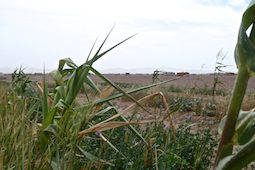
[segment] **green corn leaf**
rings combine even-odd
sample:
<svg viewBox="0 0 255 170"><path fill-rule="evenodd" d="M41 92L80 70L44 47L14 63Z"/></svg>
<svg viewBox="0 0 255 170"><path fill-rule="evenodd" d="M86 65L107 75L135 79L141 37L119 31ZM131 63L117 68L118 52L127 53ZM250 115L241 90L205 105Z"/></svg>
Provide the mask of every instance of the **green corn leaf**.
<svg viewBox="0 0 255 170"><path fill-rule="evenodd" d="M219 134L222 134L222 130L223 131L226 120L227 116L224 116L221 120L221 121L219 125L218 130Z"/></svg>
<svg viewBox="0 0 255 170"><path fill-rule="evenodd" d="M72 105L71 104L74 100L81 89L86 78L88 74L87 64L84 64L77 68L76 69L70 78L67 84L67 93L66 102L68 105Z"/></svg>
<svg viewBox="0 0 255 170"><path fill-rule="evenodd" d="M59 166L59 159L56 157L52 157L52 158L47 161L50 163L50 164L53 170L61 170ZM58 151L57 150L57 152L58 152Z"/></svg>
<svg viewBox="0 0 255 170"><path fill-rule="evenodd" d="M124 91L118 86L114 83L108 79L92 67L88 67L89 69L102 79L107 83L113 87L117 90L124 95L129 98L139 106L145 110L145 111L149 113L149 111L148 111L142 106L132 97Z"/></svg>
<svg viewBox="0 0 255 170"><path fill-rule="evenodd" d="M79 150L83 153L85 157L91 161L95 162L96 163L100 162L101 163L105 163L106 165L114 167L114 164L113 164L101 159L97 159L99 158L95 156L88 152L84 150L80 147L77 145L76 145Z"/></svg>
<svg viewBox="0 0 255 170"><path fill-rule="evenodd" d="M131 38L135 36L136 34L127 38L119 43L115 45L107 50L99 54L100 51L108 38L114 27L110 30L110 31L101 45L97 51L92 59L86 62L88 64L91 66L92 64L104 55L110 51L126 41Z"/></svg>
<svg viewBox="0 0 255 170"><path fill-rule="evenodd" d="M54 79L57 84L61 86L65 86L65 84L62 78L62 76L59 71L60 70L54 70L50 72L51 77Z"/></svg>
<svg viewBox="0 0 255 170"><path fill-rule="evenodd" d="M87 84L94 90L98 93L102 93L101 92L94 82L90 79L91 78L87 76L85 80L86 84Z"/></svg>
<svg viewBox="0 0 255 170"><path fill-rule="evenodd" d="M45 78L45 69L44 71L43 84L44 88L43 86L44 89L43 94L43 124L44 122L47 117L49 112L48 99L48 92L46 83Z"/></svg>
<svg viewBox="0 0 255 170"><path fill-rule="evenodd" d="M66 69L62 70L59 70L62 76L63 77L69 73L72 74L74 71L74 69Z"/></svg>
<svg viewBox="0 0 255 170"><path fill-rule="evenodd" d="M53 135L57 136L57 125L55 124L50 124L49 126L45 128L44 132L48 132L53 134Z"/></svg>
<svg viewBox="0 0 255 170"><path fill-rule="evenodd" d="M45 128L48 127L53 121L54 117L56 114L56 112L59 106L60 107L66 109L70 108L68 107L70 106L66 103L61 99L60 99L57 104L52 107L47 117L46 118L44 123L43 124L43 130L47 129Z"/></svg>
<svg viewBox="0 0 255 170"><path fill-rule="evenodd" d="M59 60L59 65L58 69L59 71L63 70L64 65L66 64L73 69L77 68L77 66L73 61L71 58L67 58Z"/></svg>
<svg viewBox="0 0 255 170"><path fill-rule="evenodd" d="M61 99L65 101L66 99L66 87L64 86L58 86L55 88L56 92L54 97L53 106L57 104L59 101Z"/></svg>
<svg viewBox="0 0 255 170"><path fill-rule="evenodd" d="M254 136L255 132L255 114L254 109L247 113L243 113L246 115L243 115L237 119L238 121L236 125L234 137L233 135L233 141L235 145L243 145L245 144Z"/></svg>
<svg viewBox="0 0 255 170"><path fill-rule="evenodd" d="M128 40L136 35L136 34L132 36L131 36L117 44L109 49L103 52L98 55L93 57L92 59L88 61L88 64L92 65L93 63L107 53L121 44Z"/></svg>
<svg viewBox="0 0 255 170"><path fill-rule="evenodd" d="M255 151L254 153L255 147L255 138L254 138L251 140L242 148L234 155L229 155L231 156L226 157L221 160L216 168L216 170L230 170L234 169L236 170L240 170L250 163L255 160Z"/></svg>
<svg viewBox="0 0 255 170"><path fill-rule="evenodd" d="M58 69L62 76L63 77L67 72L63 70L65 64L66 64L73 69L73 72L71 76L68 80L67 85L67 95L66 100L65 100L67 104L71 105L71 104L74 100L81 89L85 89L83 86L84 81L85 83L85 79L93 89L96 89L96 87L92 82L91 80L90 82L88 77L87 79L88 72L88 68L87 70L88 65L91 66L94 62L113 49L124 42L134 36L132 36L124 40L107 50L100 54L99 53L101 49L105 43L111 32L113 28L111 30L101 45L92 59L90 60L87 59L86 63L85 63L79 67L69 58L66 58L59 61L59 65ZM89 55L89 57L91 53L94 46L94 44Z"/></svg>
<svg viewBox="0 0 255 170"><path fill-rule="evenodd" d="M255 71L255 46L254 48L255 40L254 24L255 18L254 14L255 10L255 0L252 0L249 5L246 11L244 12L239 30L238 37L238 41L235 50L235 59L237 66L239 70L230 102L228 109L228 114L219 146L216 159L216 166L220 160L232 154L233 148L233 135L235 134L236 122L241 106L245 93L248 83L250 77L254 75ZM246 31L251 25L251 32L249 36L247 36ZM238 132L239 136L235 136L235 142L239 137L242 132Z"/></svg>
<svg viewBox="0 0 255 170"><path fill-rule="evenodd" d="M86 64L87 62L88 64L89 58L93 50L96 43L97 39L96 39L92 47L86 60Z"/></svg>
<svg viewBox="0 0 255 170"><path fill-rule="evenodd" d="M255 51L254 42L255 44L254 38L255 36L252 27L251 35L249 36L247 36L246 31L253 23L254 20L255 0L252 0L249 5L247 9L243 15L242 21L239 29L238 40L237 46L235 50L235 60L238 68L241 65L239 64L246 65L248 70L250 71L250 76L254 75L255 71Z"/></svg>
<svg viewBox="0 0 255 170"><path fill-rule="evenodd" d="M228 156L222 159L219 163L215 170L223 170L225 168L226 162L227 164L234 155L229 155L231 156Z"/></svg>
<svg viewBox="0 0 255 170"><path fill-rule="evenodd" d="M41 133L39 134L40 140L39 141L39 145L42 149L46 150L48 145L49 135L48 134L46 135L45 133Z"/></svg>
<svg viewBox="0 0 255 170"><path fill-rule="evenodd" d="M45 120L43 124L43 130L45 130L47 126L49 126L52 122L57 110L57 107L55 107L51 109Z"/></svg>
<svg viewBox="0 0 255 170"><path fill-rule="evenodd" d="M252 110L248 111L240 111L238 117L236 121L235 131L232 140L235 145L243 145L249 141L253 136L255 133L255 113L253 108ZM221 121L218 130L220 134L221 134L223 130L227 116L224 116Z"/></svg>
<svg viewBox="0 0 255 170"><path fill-rule="evenodd" d="M105 43L108 38L114 27L113 27L108 34L101 45L100 46L99 48L92 59L87 62L90 66L91 65L98 59L99 59L98 55L101 49ZM92 50L94 46L94 44L90 52L91 55Z"/></svg>
<svg viewBox="0 0 255 170"><path fill-rule="evenodd" d="M86 76L85 81L85 83L89 85L96 93L100 93L100 91L98 87L96 85L90 78L91 77ZM85 93L86 97L87 97L88 101L90 101L85 88L83 84L82 88Z"/></svg>

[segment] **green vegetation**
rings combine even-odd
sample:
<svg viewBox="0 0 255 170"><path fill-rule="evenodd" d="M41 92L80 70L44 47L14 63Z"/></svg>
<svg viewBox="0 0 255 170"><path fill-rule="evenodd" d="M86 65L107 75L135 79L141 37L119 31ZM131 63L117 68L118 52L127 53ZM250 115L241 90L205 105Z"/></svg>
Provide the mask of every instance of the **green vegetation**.
<svg viewBox="0 0 255 170"><path fill-rule="evenodd" d="M211 166L211 161L216 152L215 147L218 141L217 134L212 134L210 127L214 122L208 125L204 123L196 124L192 122L192 117L188 117L176 128L174 133L172 127L161 122L149 123L143 128L137 125L135 128L146 140L142 142L141 138L127 127L121 127L90 134L84 139L77 140L77 135L81 126L80 125L84 117L80 112L74 110L65 125L66 130L61 126L59 117L55 115L55 121L47 127L45 131L50 136L45 149L40 142L42 127L43 105L41 101L38 97L39 93L35 91L34 96L19 96L18 91L12 90L13 86L16 90L17 81L9 83L2 83L6 85L1 87L1 122L1 153L0 162L1 169L58 169L57 166L75 169L148 169L155 167L162 169L204 169ZM114 110L109 110L105 105L93 119L93 125L107 120L114 116ZM118 151L118 152L99 136L104 135ZM206 127L199 130L194 133L190 130L193 126ZM144 119L139 119L135 116L126 119L141 121ZM33 86L26 86L25 91L33 90ZM83 113L88 113L90 110L83 109Z"/></svg>
<svg viewBox="0 0 255 170"><path fill-rule="evenodd" d="M84 64L78 66L69 58L60 60L58 69L49 73L56 82L50 84L45 81L35 83L30 81L30 77L24 74L23 69L15 70L12 76L12 81L1 86L1 135L0 139L1 145L0 168L5 169L119 169L149 169L153 168L180 169L188 169L205 168L211 166L211 160L215 154L214 148L217 144L217 137L212 135L210 127L213 123L207 124L191 124L192 117L187 117L185 121L177 127L173 120L172 114L179 110L183 110L186 100L170 107L163 93L148 91L154 87L179 79L180 77L145 86L114 83L95 70L91 64L127 39L107 50L100 53L103 43L90 60L90 55ZM160 107L165 110L165 114L150 121L137 117L137 107L150 113L143 105L150 103L153 102L155 107ZM110 101L121 97L125 97L134 103L120 112ZM105 81L107 88L99 88L88 76L89 70ZM87 98L85 104L80 105L77 101L77 96L81 91ZM195 126L206 126L203 130L199 130L194 133L189 129ZM145 94L137 99L131 95L147 90ZM122 115L132 111L131 117L126 117ZM51 94L47 91L49 84L51 88ZM163 124L167 119L169 125ZM39 90L34 90L36 85ZM100 99L95 99L98 94ZM64 77L69 73L69 77ZM146 127L141 125L146 123Z"/></svg>

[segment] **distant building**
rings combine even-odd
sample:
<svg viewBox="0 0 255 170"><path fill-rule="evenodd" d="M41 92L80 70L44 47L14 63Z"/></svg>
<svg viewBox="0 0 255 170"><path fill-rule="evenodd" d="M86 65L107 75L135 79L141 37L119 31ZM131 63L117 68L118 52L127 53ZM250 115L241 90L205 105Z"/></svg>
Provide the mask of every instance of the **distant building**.
<svg viewBox="0 0 255 170"><path fill-rule="evenodd" d="M34 75L44 75L41 73L34 73Z"/></svg>
<svg viewBox="0 0 255 170"><path fill-rule="evenodd" d="M226 72L226 75L235 75L235 73L231 72Z"/></svg>
<svg viewBox="0 0 255 170"><path fill-rule="evenodd" d="M177 77L180 76L189 75L189 72L177 72Z"/></svg>
<svg viewBox="0 0 255 170"><path fill-rule="evenodd" d="M164 72L163 75L170 76L171 75L175 75L175 73L173 72Z"/></svg>

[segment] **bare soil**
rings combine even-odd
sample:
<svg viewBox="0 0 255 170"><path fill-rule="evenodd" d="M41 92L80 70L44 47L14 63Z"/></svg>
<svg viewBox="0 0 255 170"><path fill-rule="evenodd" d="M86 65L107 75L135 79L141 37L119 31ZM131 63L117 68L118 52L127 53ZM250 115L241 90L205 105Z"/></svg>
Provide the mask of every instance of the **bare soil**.
<svg viewBox="0 0 255 170"><path fill-rule="evenodd" d="M174 85L180 87L188 87L192 88L196 85L199 87L203 87L207 86L208 88L212 88L214 80L214 75L208 75L189 75L188 77L184 77L180 79L168 83L165 85ZM121 83L140 84L145 85L152 84L152 75L150 74L128 74L130 75L122 74L104 74L105 77L112 81L116 83ZM219 80L223 82L224 86L223 87L229 90L233 89L234 84L236 79L236 75L221 75L223 76L219 76ZM251 91L255 91L255 77L252 77L249 81L247 89ZM4 75L0 75L0 81L11 81L11 74L6 74ZM34 81L42 81L43 79L43 75L31 75L31 80ZM175 75L168 76L160 75L160 79L164 81L167 80L177 78L177 76ZM97 76L91 74L89 77L95 82L105 82ZM49 74L46 74L46 81L49 82L54 82L54 81ZM159 80L154 81L159 83Z"/></svg>

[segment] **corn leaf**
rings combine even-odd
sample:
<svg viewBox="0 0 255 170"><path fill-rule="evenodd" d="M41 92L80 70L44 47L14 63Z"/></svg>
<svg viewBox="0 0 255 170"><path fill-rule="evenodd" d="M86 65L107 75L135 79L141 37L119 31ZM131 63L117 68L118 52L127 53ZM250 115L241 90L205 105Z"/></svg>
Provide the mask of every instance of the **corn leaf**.
<svg viewBox="0 0 255 170"><path fill-rule="evenodd" d="M149 111L148 111L141 105L131 96L128 94L113 82L108 79L92 67L88 67L89 69L102 79L107 83L113 87L121 93L132 100L134 102L142 108L147 112L149 113Z"/></svg>
<svg viewBox="0 0 255 170"><path fill-rule="evenodd" d="M118 127L134 124L144 124L153 122L155 121L147 121L145 122L108 122L97 124L93 126L92 127L82 131L79 134L78 139L83 138L88 134L93 133L100 131L103 131L116 128Z"/></svg>
<svg viewBox="0 0 255 170"><path fill-rule="evenodd" d="M66 64L73 69L77 68L77 66L73 61L71 58L67 58L59 60L59 65L58 69L59 71L63 70L65 64Z"/></svg>
<svg viewBox="0 0 255 170"><path fill-rule="evenodd" d="M62 78L62 76L59 71L60 70L54 70L50 72L51 77L54 79L57 84L61 86L65 86L65 84Z"/></svg>
<svg viewBox="0 0 255 170"><path fill-rule="evenodd" d="M255 69L255 58L254 56L255 52L255 48L254 46L255 42L255 38L254 29L253 27L249 37L247 36L246 31L250 26L254 27L254 23L253 25L254 20L255 0L252 0L249 5L247 9L244 13L243 15L241 24L239 29L238 40L237 46L235 52L235 58L237 66L237 67L241 67L238 65L242 64L243 65L247 65L248 69L252 72L249 73L252 75L254 75Z"/></svg>
<svg viewBox="0 0 255 170"><path fill-rule="evenodd" d="M91 161L96 163L100 162L101 163L105 163L107 165L114 167L114 164L110 163L107 161L101 159L97 159L99 158L95 156L84 150L80 147L77 145L76 145L79 150L83 153L85 157Z"/></svg>

